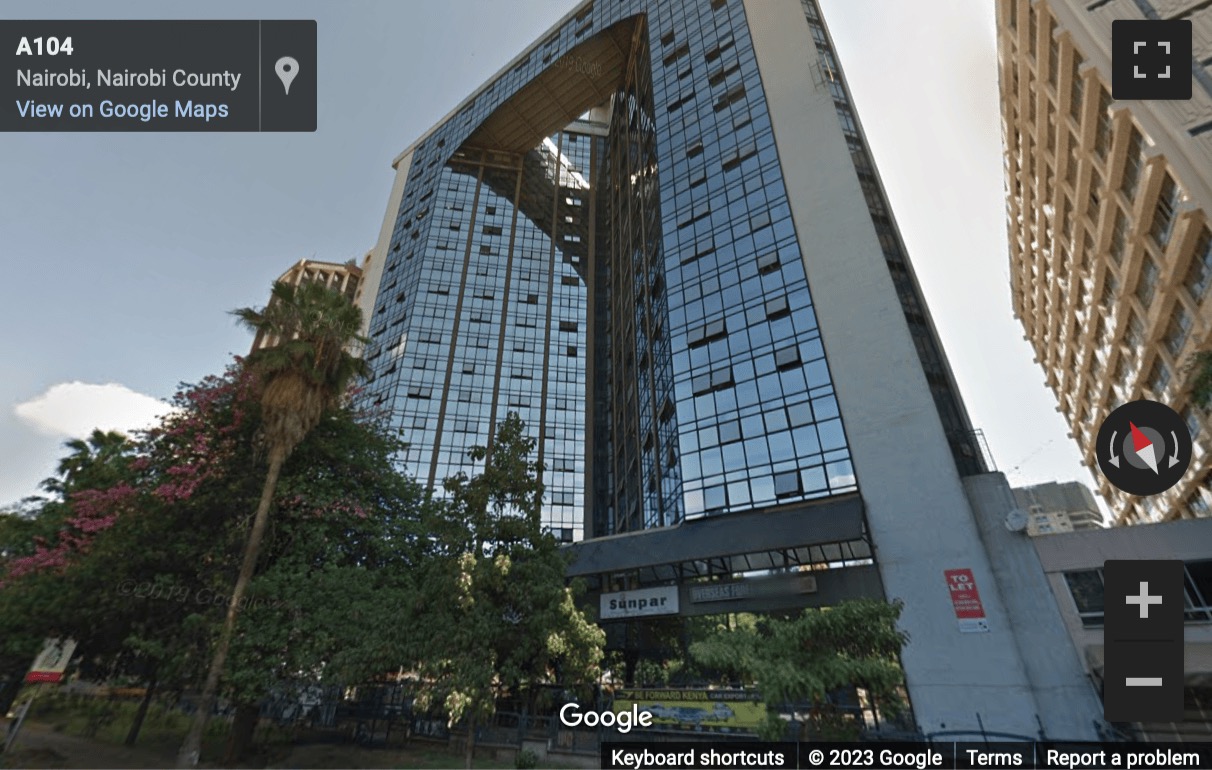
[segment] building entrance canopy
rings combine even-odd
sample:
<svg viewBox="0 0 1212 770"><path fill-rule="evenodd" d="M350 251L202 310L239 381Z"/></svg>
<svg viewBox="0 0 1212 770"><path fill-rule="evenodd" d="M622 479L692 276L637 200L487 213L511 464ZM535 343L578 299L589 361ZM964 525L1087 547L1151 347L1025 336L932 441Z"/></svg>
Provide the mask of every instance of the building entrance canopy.
<svg viewBox="0 0 1212 770"><path fill-rule="evenodd" d="M628 574L640 585L736 575L760 571L805 568L824 570L871 562L873 554L864 530L862 501L858 494L787 506L779 509L696 519L674 526L588 540L568 547L575 556L567 575L586 578L595 589L609 586L613 576Z"/></svg>

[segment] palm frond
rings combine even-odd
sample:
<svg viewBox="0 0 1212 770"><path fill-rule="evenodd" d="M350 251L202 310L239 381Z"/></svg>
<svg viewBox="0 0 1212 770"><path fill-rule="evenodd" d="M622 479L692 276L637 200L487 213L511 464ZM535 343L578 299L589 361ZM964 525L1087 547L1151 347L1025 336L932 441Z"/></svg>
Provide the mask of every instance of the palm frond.
<svg viewBox="0 0 1212 770"><path fill-rule="evenodd" d="M350 353L351 346L365 344L367 340L359 335L362 322L361 311L341 293L315 282L293 285L276 281L269 302L264 309L242 308L232 312L243 326L275 344L255 350L246 360L246 366L257 372L262 382L263 438L270 447L284 448L287 453L317 424L324 411L337 403L350 384L368 374L368 368L361 358Z"/></svg>

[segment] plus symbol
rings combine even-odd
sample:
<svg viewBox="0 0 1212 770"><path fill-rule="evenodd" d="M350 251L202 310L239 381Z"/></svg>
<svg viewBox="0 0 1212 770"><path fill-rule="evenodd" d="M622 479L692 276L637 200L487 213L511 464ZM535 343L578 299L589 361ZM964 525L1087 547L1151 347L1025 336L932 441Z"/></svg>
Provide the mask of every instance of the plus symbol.
<svg viewBox="0 0 1212 770"><path fill-rule="evenodd" d="M1148 592L1148 581L1140 581L1140 595L1136 596L1129 595L1126 599L1128 604L1135 604L1139 606L1139 617L1147 620L1148 616L1149 605L1155 604L1159 605L1163 603L1161 595L1151 596Z"/></svg>

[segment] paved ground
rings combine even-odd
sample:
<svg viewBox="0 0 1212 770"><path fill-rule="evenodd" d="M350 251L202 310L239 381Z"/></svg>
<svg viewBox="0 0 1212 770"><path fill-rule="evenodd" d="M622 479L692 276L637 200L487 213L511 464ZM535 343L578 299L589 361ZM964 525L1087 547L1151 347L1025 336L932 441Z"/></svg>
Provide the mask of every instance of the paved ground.
<svg viewBox="0 0 1212 770"><path fill-rule="evenodd" d="M162 768L172 767L175 760L175 746L144 746L126 747L57 732L45 723L26 722L10 754L0 753L0 768L89 768L99 770ZM400 748L369 749L345 744L306 744L292 747L284 756L280 750L278 757L267 765L259 764L254 767L285 768L463 768L463 757L421 744ZM505 758L493 759L477 757L476 768L513 768L513 762ZM7 722L0 720L0 737L6 734ZM202 767L216 768L217 764L203 763Z"/></svg>

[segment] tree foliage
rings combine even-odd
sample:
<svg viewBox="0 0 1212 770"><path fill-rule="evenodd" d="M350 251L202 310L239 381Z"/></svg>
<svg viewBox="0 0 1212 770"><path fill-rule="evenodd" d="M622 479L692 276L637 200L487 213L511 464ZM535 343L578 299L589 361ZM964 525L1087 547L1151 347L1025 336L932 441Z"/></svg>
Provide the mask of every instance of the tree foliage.
<svg viewBox="0 0 1212 770"><path fill-rule="evenodd" d="M181 389L171 413L135 441L120 477L92 474L109 488L72 488L69 499L41 501L30 510L0 518L0 550L11 553L0 566L0 658L24 670L47 636L76 638L88 677L99 680L127 677L145 681L153 671L164 689L191 688L203 673L209 646L227 605L250 510L260 495L262 471L254 459L259 407L251 374L235 365L224 374ZM374 609L402 605L412 593L413 544L419 543L424 494L414 482L396 472L394 459L403 446L395 435L347 407L330 411L286 463L274 501L279 517L267 537L260 570L251 585L225 684L227 695L235 701L257 703L276 682L324 673L353 680L397 663L385 649L400 634ZM61 510L58 528L41 537L41 512Z"/></svg>
<svg viewBox="0 0 1212 770"><path fill-rule="evenodd" d="M471 450L483 473L447 479L445 499L436 500L396 469L403 445L394 433L341 401L346 384L362 367L338 341L356 341L357 311L340 295L279 285L264 311L237 311L271 345L220 374L180 389L169 412L152 428L132 438L99 432L69 445L57 476L43 485L48 494L0 516L0 671L24 670L46 637L73 637L90 680L136 680L181 694L206 679L199 711L208 714L208 694L223 693L246 711L285 681L358 682L410 670L421 688L420 700L471 726L491 715L498 697L557 682L565 687L598 681L604 634L576 608L576 591L565 583L566 559L541 523L541 469L531 458L535 446L516 414L499 424L493 448ZM187 740L178 762L197 762L196 745Z"/></svg>
<svg viewBox="0 0 1212 770"><path fill-rule="evenodd" d="M1212 403L1212 351L1203 351L1193 355L1186 366L1187 384L1190 390L1192 403L1204 409L1208 409Z"/></svg>
<svg viewBox="0 0 1212 770"><path fill-rule="evenodd" d="M317 282L305 282L297 286L279 281L273 285L270 302L262 309L244 308L233 311L242 324L256 335L258 341L270 343L254 351L246 361L247 367L258 375L262 413L259 437L267 449L272 464L276 456L286 457L319 422L326 411L335 408L351 383L367 373L364 360L348 352L351 344L366 342L358 333L362 322L360 310L342 294Z"/></svg>
<svg viewBox="0 0 1212 770"><path fill-rule="evenodd" d="M305 282L297 286L280 281L274 284L269 304L260 311L247 307L233 312L255 334L260 345L246 361L246 370L256 381L261 414L257 433L258 445L266 449L268 461L261 492L243 550L243 555L200 698L200 705L177 757L177 767L188 768L198 765L203 733L215 700L246 593L255 573L277 486L286 458L343 399L354 379L365 374L366 364L348 351L351 345L365 342L358 334L361 324L361 311L344 295L318 282Z"/></svg>
<svg viewBox="0 0 1212 770"><path fill-rule="evenodd" d="M483 473L471 479L462 473L445 481L450 501L435 511L433 522L434 549L425 565L414 617L417 624L407 658L414 662L422 689L421 703L442 707L452 722L465 721L469 731L467 760L469 768L476 726L491 716L498 696L519 694L528 687L557 681L565 685L597 682L605 634L576 607L574 589L565 584L566 561L551 534L543 530L540 518L543 490L540 467L530 459L534 446L518 416L512 413L499 425L492 451L479 446L470 451L471 459L484 462Z"/></svg>
<svg viewBox="0 0 1212 770"><path fill-rule="evenodd" d="M0 634L28 648L39 644L45 636L76 638L88 673L98 678L126 675L142 677L158 668L162 681L183 684L196 674L196 659L209 637L210 606L196 602L197 594L230 565L231 498L247 486L231 463L241 436L251 427L246 417L247 385L234 370L181 389L173 401L174 409L147 432L120 442L112 435L94 433L88 442L69 442L70 454L59 464L60 477L43 485L58 497L44 502L37 516L57 522L53 533L37 535L25 548L26 553L5 563L0 592L0 627L9 633Z"/></svg>
<svg viewBox="0 0 1212 770"><path fill-rule="evenodd" d="M855 600L824 609L805 609L799 616L788 619L769 617L758 619L755 625L719 631L708 639L691 645L692 656L701 663L726 672L759 688L768 705L811 703L809 727L831 739L843 738L856 729L831 701L832 695L845 688L864 687L886 715L897 712L905 706L901 692L904 676L899 664L899 653L909 637L895 626L903 605L874 600ZM784 738L787 723L772 711L761 731L763 738L775 740Z"/></svg>
<svg viewBox="0 0 1212 770"><path fill-rule="evenodd" d="M265 565L252 582L234 643L227 682L238 701L255 703L277 684L292 681L360 682L376 678L399 667L392 648L402 632L399 625L415 592L427 499L419 485L394 470L393 460L403 445L388 432L360 420L347 408L327 416L290 457L277 491L275 519L262 558Z"/></svg>

